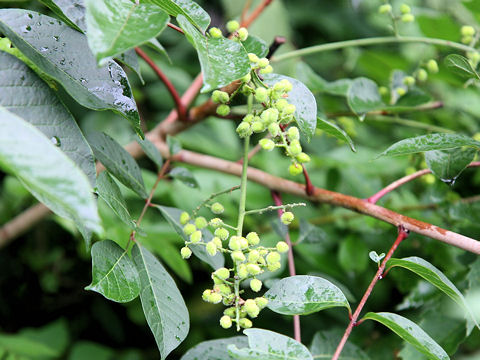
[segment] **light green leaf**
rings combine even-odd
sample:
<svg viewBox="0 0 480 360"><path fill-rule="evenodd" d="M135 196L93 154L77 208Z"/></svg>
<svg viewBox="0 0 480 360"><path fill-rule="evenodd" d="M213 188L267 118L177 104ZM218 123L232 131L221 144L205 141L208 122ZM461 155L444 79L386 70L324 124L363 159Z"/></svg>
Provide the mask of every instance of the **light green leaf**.
<svg viewBox="0 0 480 360"><path fill-rule="evenodd" d="M188 283L192 283L192 272L189 265L187 260L183 259L177 247L173 244L169 242L165 242L159 243L157 238L148 241L148 244L153 252L159 256L161 261L167 265L171 270L183 280Z"/></svg>
<svg viewBox="0 0 480 360"><path fill-rule="evenodd" d="M231 360L236 359L228 354L227 346L232 344L238 347L242 348L248 346L248 342L246 336L237 336L235 337L205 341L198 344L189 350L182 356L180 360Z"/></svg>
<svg viewBox="0 0 480 360"><path fill-rule="evenodd" d="M315 333L310 347L310 351L314 359L322 360L328 360L332 358L343 334L343 332L332 330L320 331ZM367 354L349 340L345 345L339 358L339 360L368 360L369 358Z"/></svg>
<svg viewBox="0 0 480 360"><path fill-rule="evenodd" d="M345 307L351 309L345 296L339 288L330 282L320 277L303 275L298 275L281 279L274 284L264 295L269 301L267 306L273 311L281 314L290 315L305 315L309 314L333 307Z"/></svg>
<svg viewBox="0 0 480 360"><path fill-rule="evenodd" d="M228 345L228 352L234 359L247 360L259 359L266 360L313 360L312 356L306 347L302 344L289 337L268 330L258 329L247 329L243 331L248 337L249 348L243 348L239 349L236 345Z"/></svg>
<svg viewBox="0 0 480 360"><path fill-rule="evenodd" d="M174 281L159 261L145 248L135 244L132 250L132 255L136 266L140 276L141 284L141 288L140 297L144 313L148 324L155 338L162 360L186 338L189 330L189 316L187 308L179 290Z"/></svg>
<svg viewBox="0 0 480 360"><path fill-rule="evenodd" d="M92 231L99 234L103 232L98 214L97 207L93 197L93 191L85 174L65 154L37 129L26 121L4 109L0 105L0 167L5 171L17 176L23 184L37 199L43 203L59 216L73 220L86 240L88 247Z"/></svg>
<svg viewBox="0 0 480 360"><path fill-rule="evenodd" d="M361 77L352 81L347 93L347 99L350 109L362 120L368 112L385 107L385 105L382 100L378 91L378 87L376 83L369 79Z"/></svg>
<svg viewBox="0 0 480 360"><path fill-rule="evenodd" d="M163 160L161 155L159 151L151 141L146 138L142 140L137 138L136 140L139 144L144 152L150 160L151 160L156 164L159 169L161 168L163 164Z"/></svg>
<svg viewBox="0 0 480 360"><path fill-rule="evenodd" d="M228 85L233 81L241 78L249 73L251 69L249 60L246 52L242 45L235 41L224 38L217 38L207 37L202 34L183 16L179 15L177 21L184 31L187 38L197 51L203 76L204 85L201 92L207 92Z"/></svg>
<svg viewBox="0 0 480 360"><path fill-rule="evenodd" d="M480 148L480 142L474 140L466 136L457 134L435 133L434 134L430 134L402 140L394 144L376 157L377 158L384 156L394 156L403 155L434 150L444 150L467 146L478 148Z"/></svg>
<svg viewBox="0 0 480 360"><path fill-rule="evenodd" d="M84 0L40 0L43 4L50 8L60 19L68 25L82 32L86 32L85 13L85 4Z"/></svg>
<svg viewBox="0 0 480 360"><path fill-rule="evenodd" d="M83 360L87 359L104 360L111 360L114 356L115 353L114 350L103 345L97 344L92 342L84 341L79 341L74 344L67 360Z"/></svg>
<svg viewBox="0 0 480 360"><path fill-rule="evenodd" d="M51 89L31 70L20 60L4 52L0 52L0 105L32 124L64 152L87 176L92 187L95 183L96 171L92 151L71 114Z"/></svg>
<svg viewBox="0 0 480 360"><path fill-rule="evenodd" d="M330 135L335 137L340 140L347 142L353 152L356 152L356 150L353 142L346 132L335 124L321 118L322 117L317 117L317 129L319 129Z"/></svg>
<svg viewBox="0 0 480 360"><path fill-rule="evenodd" d="M295 119L299 128L307 141L310 141L312 136L314 135L317 124L317 106L315 97L307 87L301 82L293 78L277 74L269 74L264 77L266 85L272 86L277 82L285 79L289 81L293 86L292 90L289 93L288 102L296 106Z"/></svg>
<svg viewBox="0 0 480 360"><path fill-rule="evenodd" d="M414 346L417 350L433 359L444 360L450 359L447 353L426 333L417 325L408 319L396 314L383 312L384 313L377 313L369 312L362 318L365 320L370 319L379 322L389 328L404 340Z"/></svg>
<svg viewBox="0 0 480 360"><path fill-rule="evenodd" d="M166 139L169 151L170 156L172 156L176 154L182 150L182 145L178 139L169 135L167 135L167 139Z"/></svg>
<svg viewBox="0 0 480 360"><path fill-rule="evenodd" d="M199 186L197 181L193 175L188 169L181 167L177 167L171 170L169 174L172 178L176 179L182 182L188 186L194 188L198 188Z"/></svg>
<svg viewBox="0 0 480 360"><path fill-rule="evenodd" d="M134 263L129 257L126 250L122 249L118 244L110 240L96 242L92 247L91 251L92 261L92 283L84 289L97 292L101 294L106 298L113 301L122 303L134 300L140 294L140 280L139 275Z"/></svg>
<svg viewBox="0 0 480 360"><path fill-rule="evenodd" d="M20 335L14 335L0 334L0 350L3 349L7 350L10 353L19 356L25 356L29 359L38 359L43 357L52 358L59 356L57 352L49 346L38 340L31 339L27 337Z"/></svg>
<svg viewBox="0 0 480 360"><path fill-rule="evenodd" d="M25 56L30 60L42 71L60 83L75 100L85 107L97 110L111 110L125 117L139 135L144 137L140 127L140 122L136 104L133 98L129 82L122 68L111 60L106 66L99 68L94 57L89 48L85 35L71 28L65 24L51 17L27 10L13 9L0 9L0 29Z"/></svg>
<svg viewBox="0 0 480 360"><path fill-rule="evenodd" d="M182 16L189 20L188 21L194 25L204 33L211 21L210 17L206 11L202 8L195 2L190 0L145 0L141 2L150 2L155 4L167 13L172 16L177 17Z"/></svg>
<svg viewBox="0 0 480 360"><path fill-rule="evenodd" d="M99 173L97 180L96 192L99 196L113 211L120 219L132 229L137 228L131 217L128 211L126 203L117 184L106 171Z"/></svg>
<svg viewBox="0 0 480 360"><path fill-rule="evenodd" d="M247 39L241 43L245 49L247 53L252 53L256 54L259 58L263 58L264 57L268 54L269 48L267 44L262 39L257 37L253 35L249 35Z"/></svg>
<svg viewBox="0 0 480 360"><path fill-rule="evenodd" d="M314 72L312 68L303 62L298 62L296 69L296 74L297 78L301 81L314 93L324 93L332 95L341 96L346 96L349 88L353 80L349 79L342 79L331 82L329 82L324 79L319 75Z"/></svg>
<svg viewBox="0 0 480 360"><path fill-rule="evenodd" d="M146 192L140 169L137 163L129 153L111 137L103 133L93 133L88 135L88 140L94 152L95 156L106 168L114 176L123 184L135 192L143 198L147 198L148 194Z"/></svg>
<svg viewBox="0 0 480 360"><path fill-rule="evenodd" d="M149 40L158 36L166 26L169 20L169 16L156 5L147 3L136 4L130 0L114 0L108 1L86 0L86 18L88 43L99 64L102 65L108 60L126 51L149 41Z"/></svg>
<svg viewBox="0 0 480 360"><path fill-rule="evenodd" d="M463 56L456 54L451 54L446 57L445 61L445 65L453 72L459 75L464 77L480 79L479 75L470 63L468 59Z"/></svg>
<svg viewBox="0 0 480 360"><path fill-rule="evenodd" d="M447 183L454 183L460 174L475 157L478 150L474 148L467 147L465 148L458 148L446 150L437 150L425 152L425 160L429 169L438 177L443 181Z"/></svg>

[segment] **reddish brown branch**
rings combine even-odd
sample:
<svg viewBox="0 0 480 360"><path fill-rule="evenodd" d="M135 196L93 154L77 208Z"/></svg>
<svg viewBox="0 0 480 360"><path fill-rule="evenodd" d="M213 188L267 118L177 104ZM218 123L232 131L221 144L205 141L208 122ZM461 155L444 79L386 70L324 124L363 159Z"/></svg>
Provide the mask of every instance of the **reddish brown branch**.
<svg viewBox="0 0 480 360"><path fill-rule="evenodd" d="M398 235L394 243L383 260L381 264L356 309L352 316L351 316L349 324L331 360L338 360L342 350L354 326L358 325L357 321L362 310L372 292L372 291L378 280L382 279L384 270L387 262L392 256L395 251L399 245L404 239L408 237L408 232L401 226L399 226L398 231Z"/></svg>
<svg viewBox="0 0 480 360"><path fill-rule="evenodd" d="M286 38L281 36L276 36L274 39L274 40L270 46L269 45L269 50L267 55L266 58L269 59L270 59L279 48L282 45L286 42Z"/></svg>
<svg viewBox="0 0 480 360"><path fill-rule="evenodd" d="M166 24L171 28L182 34L184 34L184 31L178 26L171 23Z"/></svg>
<svg viewBox="0 0 480 360"><path fill-rule="evenodd" d="M244 23L248 12L250 8L252 1L253 0L246 0L243 8L242 11L240 19L240 23Z"/></svg>
<svg viewBox="0 0 480 360"><path fill-rule="evenodd" d="M249 27L251 23L257 19L265 9L265 8L273 2L273 0L264 0L250 15L246 20L241 23L242 28L243 27Z"/></svg>

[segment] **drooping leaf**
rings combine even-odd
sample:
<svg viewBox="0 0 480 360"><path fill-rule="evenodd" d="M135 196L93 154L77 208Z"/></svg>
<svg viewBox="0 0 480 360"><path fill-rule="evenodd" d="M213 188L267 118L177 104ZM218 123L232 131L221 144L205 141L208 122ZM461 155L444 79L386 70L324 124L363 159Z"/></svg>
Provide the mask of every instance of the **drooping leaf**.
<svg viewBox="0 0 480 360"><path fill-rule="evenodd" d="M204 33L211 21L210 17L206 11L202 8L195 2L191 0L146 0L142 2L152 2L158 6L167 13L172 16L177 17L182 16L186 18L190 23L194 25L200 30Z"/></svg>
<svg viewBox="0 0 480 360"><path fill-rule="evenodd" d="M95 156L105 167L109 172L113 175L123 184L135 192L143 198L147 198L145 187L139 166L130 154L112 138L104 133L92 133L88 135L88 140L93 150Z"/></svg>
<svg viewBox="0 0 480 360"><path fill-rule="evenodd" d="M227 346L232 344L238 347L242 348L248 346L248 342L247 337L243 336L237 336L235 337L205 341L200 343L189 350L182 356L180 360L231 360L236 359L229 355L228 351Z"/></svg>
<svg viewBox="0 0 480 360"><path fill-rule="evenodd" d="M43 4L50 8L60 19L68 25L82 32L86 32L85 13L85 0L40 0Z"/></svg>
<svg viewBox="0 0 480 360"><path fill-rule="evenodd" d="M425 152L425 160L429 169L431 170L433 174L440 178L442 181L450 183L454 182L460 174L474 158L478 150L474 148L466 147L468 148L458 148L446 150L437 150Z"/></svg>
<svg viewBox="0 0 480 360"><path fill-rule="evenodd" d="M132 229L136 229L136 226L132 219L130 215L125 201L118 186L108 173L104 171L98 175L97 181L96 192L99 196L114 212L120 219Z"/></svg>
<svg viewBox="0 0 480 360"><path fill-rule="evenodd" d="M158 36L166 26L169 20L169 16L161 9L156 5L148 3L136 3L129 0L97 1L99 0L86 0L86 18L88 43L99 64L102 65L108 60L126 51L149 41L149 40Z"/></svg>
<svg viewBox="0 0 480 360"><path fill-rule="evenodd" d="M224 266L224 258L223 254L219 252L213 257L209 255L206 251L204 246L197 244L190 244L189 246L195 256L196 256L201 260L210 265L214 270ZM180 216L183 211L179 209L170 207L160 206L155 207L161 212L164 217L168 222L174 229L185 241L189 241L188 237L184 234L183 230L183 226L179 223ZM202 229L202 237L204 242L210 241L213 237L210 231L206 229Z"/></svg>
<svg viewBox="0 0 480 360"><path fill-rule="evenodd" d="M92 283L84 289L97 292L101 294L106 298L113 301L122 303L134 300L140 294L140 279L139 274L135 265L128 255L127 251L123 249L116 243L110 240L96 242L92 247L91 251L92 261Z"/></svg>
<svg viewBox="0 0 480 360"><path fill-rule="evenodd" d="M85 35L71 28L62 22L48 16L27 10L15 9L0 9L0 29L25 56L30 60L42 71L60 83L75 100L85 107L97 110L111 110L125 117L131 124L137 133L143 137L140 127L140 122L136 104L133 98L129 82L122 68L111 60L106 66L99 68L94 57L89 48Z"/></svg>
<svg viewBox="0 0 480 360"><path fill-rule="evenodd" d="M370 319L379 322L389 328L404 340L414 346L417 350L426 355L431 359L446 360L450 359L447 353L426 333L415 323L397 314L384 312L378 313L369 312L362 318L365 320Z"/></svg>
<svg viewBox="0 0 480 360"><path fill-rule="evenodd" d="M368 112L385 107L385 105L382 100L378 91L378 87L376 83L369 79L361 77L363 78L358 78L352 81L347 93L347 99L350 109L362 120Z"/></svg>
<svg viewBox="0 0 480 360"><path fill-rule="evenodd" d="M140 276L141 286L140 297L144 313L148 324L155 338L162 360L186 338L189 330L189 316L187 308L181 294L172 278L158 260L145 248L135 244L132 250L132 256Z"/></svg>
<svg viewBox="0 0 480 360"><path fill-rule="evenodd" d="M179 15L176 19L184 31L187 38L197 51L203 76L204 85L201 91L206 92L228 85L233 81L241 78L249 73L251 69L249 60L246 52L242 45L232 40L225 38L217 38L207 37L199 32L183 15Z"/></svg>
<svg viewBox="0 0 480 360"><path fill-rule="evenodd" d="M317 106L315 97L307 87L301 82L293 78L287 76L276 74L268 74L264 76L266 85L272 86L277 82L285 79L289 81L293 86L292 90L289 93L288 102L296 106L295 119L301 132L305 137L307 141L310 141L315 132L317 125Z"/></svg>
<svg viewBox="0 0 480 360"><path fill-rule="evenodd" d="M298 275L281 279L272 286L264 295L269 300L268 307L273 311L281 314L290 315L305 315L309 314L333 307L343 307L350 308L349 304L345 296L339 288L330 282L320 277L303 275Z"/></svg>
<svg viewBox="0 0 480 360"><path fill-rule="evenodd" d="M329 330L327 331L320 331L315 333L310 347L310 351L314 359L322 359L326 360L332 358L343 334L343 331ZM348 341L345 345L340 355L339 360L366 360L370 359L366 353L350 341Z"/></svg>
<svg viewBox="0 0 480 360"><path fill-rule="evenodd" d="M163 164L163 160L161 155L159 151L151 141L146 138L142 140L137 138L136 141L138 142L142 149L150 160L151 160L156 164L159 169L161 168Z"/></svg>
<svg viewBox="0 0 480 360"><path fill-rule="evenodd" d="M347 93L352 81L351 79L342 79L331 82L327 81L313 71L307 64L303 62L299 62L296 68L296 74L297 78L301 81L314 93L324 93L332 95L341 96L347 96Z"/></svg>
<svg viewBox="0 0 480 360"><path fill-rule="evenodd" d="M259 58L265 57L268 53L269 49L268 45L262 39L257 37L253 35L249 35L247 39L241 43L245 49L247 53L252 53L256 54Z"/></svg>
<svg viewBox="0 0 480 360"><path fill-rule="evenodd" d="M468 146L477 148L480 148L480 142L474 140L466 136L457 134L437 133L430 134L402 140L392 145L387 149L376 157L377 158L384 156L395 156L435 150L445 150L452 149L464 146Z"/></svg>
<svg viewBox="0 0 480 360"><path fill-rule="evenodd" d="M337 126L337 125L330 122L321 118L322 117L317 117L317 129L319 129L330 135L335 137L340 140L348 143L350 147L353 152L357 152L356 151L354 144L352 140L345 131Z"/></svg>
<svg viewBox="0 0 480 360"><path fill-rule="evenodd" d="M194 188L198 188L198 185L199 186L197 181L193 175L188 169L181 167L175 167L169 174L172 178L176 179L182 182L188 186Z"/></svg>
<svg viewBox="0 0 480 360"><path fill-rule="evenodd" d="M446 57L445 61L445 65L453 72L459 75L464 77L480 79L480 76L472 66L467 58L463 56L456 54L451 54Z"/></svg>
<svg viewBox="0 0 480 360"><path fill-rule="evenodd" d="M234 345L228 345L228 353L235 359L245 360L250 359L275 360L285 359L292 360L313 360L312 356L306 347L302 344L289 337L267 330L253 328L244 330L244 332L248 338L249 348L238 348Z"/></svg>
<svg viewBox="0 0 480 360"><path fill-rule="evenodd" d="M92 186L95 184L96 171L92 151L72 116L53 91L31 70L20 60L4 52L0 52L0 105L32 124L56 145L86 174Z"/></svg>
<svg viewBox="0 0 480 360"><path fill-rule="evenodd" d="M104 230L102 230L96 204L93 197L93 191L86 175L49 139L31 124L0 106L0 167L5 171L15 175L32 194L59 216L73 220L86 240L88 247L92 231L99 234Z"/></svg>

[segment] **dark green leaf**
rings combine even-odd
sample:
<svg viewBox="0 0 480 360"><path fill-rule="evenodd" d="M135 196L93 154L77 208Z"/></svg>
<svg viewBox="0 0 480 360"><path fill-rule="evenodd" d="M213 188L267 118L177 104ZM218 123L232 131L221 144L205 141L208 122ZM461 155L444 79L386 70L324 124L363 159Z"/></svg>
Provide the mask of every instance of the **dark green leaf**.
<svg viewBox="0 0 480 360"><path fill-rule="evenodd" d="M90 342L85 341L81 341L74 344L67 360L83 360L87 359L104 360L111 360L114 356L114 350L102 345Z"/></svg>
<svg viewBox="0 0 480 360"><path fill-rule="evenodd" d="M180 142L177 138L167 135L167 143L169 150L170 156L172 156L176 154L182 150L182 146Z"/></svg>
<svg viewBox="0 0 480 360"><path fill-rule="evenodd" d="M53 91L32 71L21 61L6 53L0 52L0 105L27 121L36 127L72 160L87 175L92 187L95 183L96 170L92 151L72 116Z"/></svg>
<svg viewBox="0 0 480 360"><path fill-rule="evenodd" d="M188 283L192 283L192 273L189 265L187 260L183 259L177 246L169 242L165 242L159 243L157 238L154 238L153 241L149 241L148 244L155 253L159 256L161 261L164 263L173 271L183 280Z"/></svg>
<svg viewBox="0 0 480 360"><path fill-rule="evenodd" d="M345 271L358 272L363 272L366 268L368 264L368 249L363 241L354 236L348 236L340 243L338 253L338 261L340 265Z"/></svg>
<svg viewBox="0 0 480 360"><path fill-rule="evenodd" d="M92 231L101 234L102 229L93 195L93 191L85 174L49 139L32 125L21 118L9 112L0 105L0 167L5 171L17 176L23 184L37 199L43 203L59 216L73 220L86 240L88 247Z"/></svg>
<svg viewBox="0 0 480 360"><path fill-rule="evenodd" d="M377 321L389 328L404 340L414 346L417 350L433 359L444 360L450 359L447 353L426 333L417 325L408 319L396 314L383 312L384 313L377 313L369 312L364 317L365 320L369 319Z"/></svg>
<svg viewBox="0 0 480 360"><path fill-rule="evenodd" d="M347 92L347 99L350 109L363 120L363 119L368 112L385 107L379 94L377 84L371 80L366 78L358 78L353 80Z"/></svg>
<svg viewBox="0 0 480 360"><path fill-rule="evenodd" d="M273 311L281 314L292 315L305 315L309 314L333 307L343 307L350 308L349 304L345 296L339 288L330 282L320 277L302 275L298 275L281 279L272 286L264 295L269 301L267 306Z"/></svg>
<svg viewBox="0 0 480 360"><path fill-rule="evenodd" d="M108 60L126 51L149 41L149 40L158 36L166 26L169 20L169 16L156 5L147 3L136 4L130 0L118 0L108 1L86 0L86 21L88 30L87 35L90 48L96 57L97 61L102 65Z"/></svg>
<svg viewBox="0 0 480 360"><path fill-rule="evenodd" d="M350 147L353 152L356 152L356 150L352 140L344 130L343 130L335 124L329 122L329 121L325 120L320 117L317 117L317 129L319 129L330 135L335 137L340 140L348 143Z"/></svg>
<svg viewBox="0 0 480 360"><path fill-rule="evenodd" d="M432 101L432 97L421 90L417 88L409 89L406 94L399 98L395 105L390 106L383 108L390 112L399 112L409 110L413 107L417 107L424 104L428 103Z"/></svg>
<svg viewBox="0 0 480 360"><path fill-rule="evenodd" d="M347 93L352 81L351 79L341 79L336 81L330 82L327 81L313 71L307 64L303 62L299 62L296 68L296 73L298 80L302 81L313 93L324 93L332 95L341 96L347 96Z"/></svg>
<svg viewBox="0 0 480 360"><path fill-rule="evenodd" d="M177 167L171 170L169 174L172 178L176 179L182 182L188 186L194 188L198 188L198 183L193 175L188 169L181 167Z"/></svg>
<svg viewBox="0 0 480 360"><path fill-rule="evenodd" d="M88 135L88 140L94 152L95 156L105 167L109 172L113 175L123 184L135 192L143 198L147 198L147 195L139 166L129 153L111 137L103 133L93 133Z"/></svg>
<svg viewBox="0 0 480 360"><path fill-rule="evenodd" d="M466 147L468 148L458 148L446 150L437 150L425 152L425 160L429 169L444 182L453 183L460 174L475 157L478 150L477 149Z"/></svg>
<svg viewBox="0 0 480 360"><path fill-rule="evenodd" d="M68 25L82 32L86 32L85 13L85 4L84 0L40 0L43 4L50 8L60 19Z"/></svg>
<svg viewBox="0 0 480 360"><path fill-rule="evenodd" d="M123 222L128 225L131 229L135 229L136 226L131 217L128 211L126 203L121 193L120 189L116 183L106 171L104 171L98 175L97 181L96 192Z"/></svg>
<svg viewBox="0 0 480 360"><path fill-rule="evenodd" d="M248 360L252 359L273 360L279 360L283 359L294 360L313 360L312 356L306 347L302 344L289 337L268 330L258 329L247 329L243 331L248 336L249 348L240 349L233 345L229 345L228 348L229 354L235 359Z"/></svg>
<svg viewBox="0 0 480 360"><path fill-rule="evenodd" d="M140 80L143 86L145 84L144 80L142 76L140 66L136 52L132 49L125 52L117 56L115 59L116 60L126 66L132 71L136 73Z"/></svg>
<svg viewBox="0 0 480 360"><path fill-rule="evenodd" d="M299 219L299 234L296 243L302 243L300 242L309 243L319 243L325 240L327 237L326 233L321 228L310 223L304 219Z"/></svg>
<svg viewBox="0 0 480 360"><path fill-rule="evenodd" d="M174 281L159 261L145 248L135 244L132 250L132 255L136 266L140 276L141 284L141 288L140 297L144 313L148 324L155 338L162 360L186 338L189 330L189 316L187 308L181 294Z"/></svg>
<svg viewBox="0 0 480 360"><path fill-rule="evenodd" d="M464 146L469 146L477 148L480 148L480 142L474 140L466 136L457 134L436 133L430 134L402 140L394 144L376 157L377 158L383 156L392 156L403 155L434 150L444 150L456 148Z"/></svg>
<svg viewBox="0 0 480 360"><path fill-rule="evenodd" d="M202 8L195 2L190 0L146 0L142 2L151 2L157 5L163 10L170 15L175 17L184 16L190 22L194 25L204 33L210 23L210 17L206 11Z"/></svg>
<svg viewBox="0 0 480 360"><path fill-rule="evenodd" d="M332 358L344 331L327 330L329 331L318 331L314 336L310 347L310 351L314 359L322 359L326 360ZM339 360L368 360L369 358L362 350L350 341L348 341L345 345L339 358Z"/></svg>
<svg viewBox="0 0 480 360"><path fill-rule="evenodd" d="M163 164L163 160L161 155L159 151L151 141L146 138L142 140L137 138L136 141L138 142L142 149L150 160L151 160L156 164L159 169L161 168Z"/></svg>
<svg viewBox="0 0 480 360"><path fill-rule="evenodd" d="M186 352L181 358L180 360L231 360L236 359L228 354L227 346L232 344L238 347L242 348L248 346L248 342L246 336L237 336L235 337L206 341L200 343Z"/></svg>
<svg viewBox="0 0 480 360"><path fill-rule="evenodd" d="M295 119L300 129L307 141L310 141L312 136L314 135L317 124L317 106L315 97L311 92L302 82L287 76L276 74L265 75L265 83L272 87L277 82L285 79L291 82L293 88L289 94L288 102L296 106Z"/></svg>
<svg viewBox="0 0 480 360"><path fill-rule="evenodd" d="M251 35L249 35L247 39L241 43L245 49L247 53L252 53L256 54L259 58L263 58L264 57L268 54L269 48L267 44L261 39L255 36Z"/></svg>
<svg viewBox="0 0 480 360"><path fill-rule="evenodd" d="M143 136L136 104L133 98L128 80L122 68L112 60L105 66L98 69L95 58L88 47L87 39L84 35L53 18L30 11L17 9L0 9L0 29L24 55L28 58L42 71L60 83L71 96L83 106L97 110L112 110L128 119L138 134Z"/></svg>
<svg viewBox="0 0 480 360"><path fill-rule="evenodd" d="M96 242L92 247L91 251L92 261L92 283L84 289L97 292L101 294L106 298L113 301L122 303L131 301L139 295L140 291L140 279L139 274L135 265L128 255L126 250L122 249L118 244L110 240Z"/></svg>
<svg viewBox="0 0 480 360"><path fill-rule="evenodd" d="M204 85L201 92L207 92L228 85L233 81L241 78L249 73L251 69L249 60L246 52L242 45L235 41L224 38L217 38L207 37L200 33L185 17L181 15L177 17L177 21L184 31L187 38L197 50L203 76Z"/></svg>
<svg viewBox="0 0 480 360"><path fill-rule="evenodd" d="M480 79L479 75L470 63L468 59L463 56L456 54L451 54L446 57L445 61L445 65L453 72L459 75L464 77Z"/></svg>

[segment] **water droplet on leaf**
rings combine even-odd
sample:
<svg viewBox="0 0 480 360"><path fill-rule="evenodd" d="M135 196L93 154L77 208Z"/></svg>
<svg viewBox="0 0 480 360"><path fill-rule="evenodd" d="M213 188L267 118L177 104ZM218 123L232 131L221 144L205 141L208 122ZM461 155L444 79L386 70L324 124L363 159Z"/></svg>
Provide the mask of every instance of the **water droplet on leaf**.
<svg viewBox="0 0 480 360"><path fill-rule="evenodd" d="M54 136L50 139L51 141L55 146L59 147L61 146L61 142L59 138L56 136Z"/></svg>

